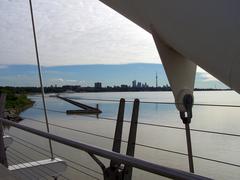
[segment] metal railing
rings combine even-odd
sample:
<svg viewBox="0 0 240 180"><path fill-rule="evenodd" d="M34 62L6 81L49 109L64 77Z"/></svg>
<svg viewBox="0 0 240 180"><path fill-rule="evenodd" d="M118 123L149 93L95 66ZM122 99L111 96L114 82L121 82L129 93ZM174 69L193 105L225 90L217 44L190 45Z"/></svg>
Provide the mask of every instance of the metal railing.
<svg viewBox="0 0 240 180"><path fill-rule="evenodd" d="M49 125L55 127L60 128L79 133L97 137L100 138L102 138L108 140L115 140L112 137L87 131L82 130L64 126L58 124L50 123L49 124ZM141 143L136 142L135 145L138 146L142 147L171 153L176 154L183 156L187 156L187 154L186 153L159 147L149 145ZM206 133L220 135L228 136L233 137L240 137L240 135L239 134L227 133L214 131L210 131L198 129L191 129L191 131L196 132L202 133ZM206 157L195 155L192 156L195 158L210 161L227 165L238 167L240 167L240 164L230 163L231 162L222 161ZM138 124L142 125L155 126L153 127L167 128L179 130L185 130L184 128L180 127L163 125L159 124L146 123L142 122L138 122ZM24 119L30 121L38 123L45 124L45 122L38 120L33 118L27 117L22 116ZM111 118L103 118L99 117L99 119L106 120L116 121L115 119ZM85 115L81 115L84 116L93 118L97 118L96 117ZM122 141L123 143L127 143L127 140L123 139ZM123 121L129 123L131 122L129 121ZM58 113L65 113L62 111ZM48 111L52 111L50 110L48 109ZM14 135L9 134L12 136ZM54 111L52 112L57 112L55 111Z"/></svg>
<svg viewBox="0 0 240 180"><path fill-rule="evenodd" d="M73 128L60 125L59 124L49 123L49 125L55 127L64 129L80 133L97 137L110 140L115 140L112 137L96 133ZM176 151L164 148L157 147L141 143L136 142L136 144L134 145L140 146L146 148L167 152L184 156L187 156L187 154L183 152ZM190 130L194 132L204 133L220 135L234 137L240 137L240 134L228 133L216 131L212 131L200 129L195 129L191 128ZM138 124L146 126L150 126L162 128L166 128L178 130L185 130L185 128L174 126L159 124L143 122L138 122ZM240 164L237 164L229 162L219 160L201 156L195 155L192 156L195 158L210 161L223 164L232 166L236 167L240 167ZM44 124L46 123L44 122L33 118L22 116L25 119L34 122ZM108 117L99 116L98 119L115 122L117 120L116 119ZM50 109L46 109L51 112L66 114L65 113L67 112L56 110ZM95 116L87 115L80 115L90 118L96 119L96 117ZM42 110L42 108L34 107L32 108L35 109ZM123 121L126 123L130 123L130 121L126 120ZM127 143L127 140L122 140L123 143Z"/></svg>
<svg viewBox="0 0 240 180"><path fill-rule="evenodd" d="M1 118L0 120L2 123L34 134L51 140L83 151L92 154L112 160L116 161L125 165L127 165L133 167L165 177L175 179L210 179L205 177L197 175L183 171L166 167L152 163L139 159L129 156L123 155L119 153L114 152L98 147L84 143L78 142L48 133L29 127Z"/></svg>
<svg viewBox="0 0 240 180"><path fill-rule="evenodd" d="M158 165L144 161L139 159L109 151L104 149L93 146L83 143L79 144L70 140L70 144L66 143L69 140L54 135L47 133L49 135L37 134L46 138L85 151L92 154L107 158L107 159L117 161L125 165L137 168L160 175L165 177L181 179L202 178L206 178L201 176L192 176L193 174ZM83 168L83 170L79 170L79 169L69 164L68 166L73 169L94 179L99 179L98 177L91 174L93 173L99 176L104 174L89 167L80 163L65 157L54 154L59 157L62 157L72 164ZM93 136L110 140L114 140L115 138L104 135L82 130L64 126L58 124L50 123L48 124L53 127L61 128L72 131ZM184 156L189 156L186 153L172 150L160 147L156 147L141 143L137 142L134 145L142 147L176 154ZM10 135L17 139L16 142L26 147L33 149L32 146L35 146L35 151L39 152L39 148L40 149L46 152L50 152L49 151L32 143L11 134ZM194 132L205 133L235 137L240 137L240 134L229 133L199 129L193 129L189 129ZM173 129L180 130L186 130L181 127L153 123L143 122L137 122L137 124L145 126L151 126L156 127ZM195 155L191 157L223 164L236 167L240 167L240 165L233 163ZM18 124L11 122L5 119L1 119L3 123L23 130L27 130L24 128L31 128L26 131L36 134L35 130L35 129ZM196 104L202 106L215 106L224 107L224 106L236 108L240 106L232 105L225 105L203 104ZM116 122L115 118L100 116L97 118L103 120ZM23 117L24 119L32 121L38 123L45 123L42 121L33 118L27 117ZM103 101L118 102L115 100L89 99L80 98L83 100ZM67 112L51 109L46 110L49 111L65 114ZM10 149L10 156L14 157L15 154L15 159L17 159L16 152ZM96 119L96 116L86 115L80 115ZM142 102L140 103L158 103L162 104L163 102ZM130 123L132 121L125 120L123 118L123 122ZM174 105L175 103L164 102L163 104L170 104ZM126 139L121 141L125 143L129 143ZM42 108L34 107L34 109L43 110ZM137 164L135 164L133 162L135 159ZM90 171L90 174L86 172L86 170ZM131 103L134 101L126 101ZM38 133L42 131L37 130ZM100 154L96 153L98 150ZM45 153L40 152L41 155ZM68 179L65 177L63 176L64 179ZM48 156L45 154L46 158ZM60 141L64 140L64 142ZM57 139L54 138L58 137ZM32 129L32 131L29 130Z"/></svg>

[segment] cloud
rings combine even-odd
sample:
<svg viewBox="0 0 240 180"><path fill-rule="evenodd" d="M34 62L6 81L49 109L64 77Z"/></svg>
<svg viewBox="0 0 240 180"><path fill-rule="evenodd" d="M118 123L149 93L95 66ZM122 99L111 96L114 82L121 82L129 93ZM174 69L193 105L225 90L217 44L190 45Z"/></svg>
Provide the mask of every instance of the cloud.
<svg viewBox="0 0 240 180"><path fill-rule="evenodd" d="M56 79L53 79L53 81L64 82L64 79L60 78Z"/></svg>
<svg viewBox="0 0 240 180"><path fill-rule="evenodd" d="M9 67L6 65L0 65L0 69L5 69Z"/></svg>
<svg viewBox="0 0 240 180"><path fill-rule="evenodd" d="M50 74L57 74L62 73L60 71L50 70L45 70L42 72Z"/></svg>
<svg viewBox="0 0 240 180"><path fill-rule="evenodd" d="M75 83L79 81L76 80L66 80L66 82Z"/></svg>
<svg viewBox="0 0 240 180"><path fill-rule="evenodd" d="M45 66L85 64L119 64L140 62L153 63L160 63L159 57L151 35L113 10L97 0L67 0L34 0L33 4L38 41L39 52L41 64ZM16 0L12 1L6 0L1 0L0 5L0 37L1 41L0 48L1 59L3 64L36 64L29 9L28 1Z"/></svg>
<svg viewBox="0 0 240 180"><path fill-rule="evenodd" d="M207 82L210 81L219 81L219 80L215 78L215 77L208 73L204 70L198 66L197 68L197 72L200 77L202 80L203 81Z"/></svg>
<svg viewBox="0 0 240 180"><path fill-rule="evenodd" d="M207 73L200 73L200 75L204 82L205 81L218 81L216 78L211 75Z"/></svg>
<svg viewBox="0 0 240 180"><path fill-rule="evenodd" d="M51 78L53 79L46 80L47 85L57 84L60 85L77 85L85 81L81 81L72 79L56 78Z"/></svg>

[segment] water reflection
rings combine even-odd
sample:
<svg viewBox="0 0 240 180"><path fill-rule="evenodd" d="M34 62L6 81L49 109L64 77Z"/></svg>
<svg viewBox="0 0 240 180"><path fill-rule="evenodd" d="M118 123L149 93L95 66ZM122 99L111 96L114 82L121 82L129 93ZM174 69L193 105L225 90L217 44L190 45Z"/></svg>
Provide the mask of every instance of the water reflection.
<svg viewBox="0 0 240 180"><path fill-rule="evenodd" d="M102 117L116 118L118 110L118 102L112 102L90 101L82 100L80 102L95 106L99 103L99 107L103 112L98 119L94 116L67 115L63 113L48 111L50 124L51 123L93 133L100 134L104 136L113 137L115 125L115 121L104 120ZM211 134L204 134L196 132L192 132L193 154L234 163L239 164L240 160L240 143L239 139L227 136L222 136ZM231 133L239 133L240 126L239 115L239 108L208 107L194 106L191 128L219 131ZM180 130L176 130L144 125L138 125L137 142L140 143L186 153L185 131ZM144 122L183 127L179 114L174 105L164 104L141 103L140 108L139 121ZM188 170L187 159L185 156L178 155L142 147L136 146L136 157L167 166L184 170ZM132 100L139 97L141 101L162 101L173 102L172 94L167 92L135 92L133 93L94 93L64 94L68 96L89 98L112 99L119 99L124 96L127 100ZM209 176L216 179L239 179L240 175L239 169L233 167L196 159L194 159L197 174ZM92 136L52 126L50 126L50 132L77 141L84 142L105 148L111 149L112 145L112 140ZM240 98L235 92L195 92L195 103L239 104L240 104ZM54 150L56 154L62 155L80 162L95 169L101 170L87 154L69 147L54 143ZM48 141L15 128L10 128L5 131L9 132L48 149ZM40 101L40 96L30 96L36 102L33 107L21 114L22 116L44 121L44 115L42 110L34 108L38 107L42 108ZM78 109L77 107L58 99L49 97L47 100L47 108L63 112L70 109ZM138 170L134 170L133 179L159 179L161 178ZM42 130L46 130L45 124L41 124L27 119L20 122L21 123ZM66 174L73 179L89 179L87 177L69 169ZM125 114L125 120L130 120L132 111L132 103L126 103ZM129 124L125 122L123 132L123 139L128 139ZM15 143L13 147L20 149L27 153L32 154L32 152L21 146ZM124 142L122 152L125 153L126 145ZM33 157L39 159L39 155Z"/></svg>

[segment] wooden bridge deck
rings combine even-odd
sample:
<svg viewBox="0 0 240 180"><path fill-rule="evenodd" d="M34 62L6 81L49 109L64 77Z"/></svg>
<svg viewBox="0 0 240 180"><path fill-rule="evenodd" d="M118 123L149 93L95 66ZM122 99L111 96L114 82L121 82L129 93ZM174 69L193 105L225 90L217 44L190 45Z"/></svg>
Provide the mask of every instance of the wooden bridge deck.
<svg viewBox="0 0 240 180"><path fill-rule="evenodd" d="M12 172L11 172L5 167L1 164L0 165L0 179L3 180L18 180L18 178L14 176Z"/></svg>

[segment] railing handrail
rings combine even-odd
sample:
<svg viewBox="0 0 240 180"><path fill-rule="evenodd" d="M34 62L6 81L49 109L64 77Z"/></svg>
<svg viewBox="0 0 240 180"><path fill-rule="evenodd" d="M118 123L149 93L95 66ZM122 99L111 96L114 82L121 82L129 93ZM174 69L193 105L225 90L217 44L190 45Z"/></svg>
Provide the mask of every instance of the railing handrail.
<svg viewBox="0 0 240 180"><path fill-rule="evenodd" d="M136 158L118 153L107 150L93 145L90 145L86 143L78 142L52 134L41 131L33 128L16 123L6 119L0 118L0 119L3 123L14 127L46 138L71 147L93 154L122 163L142 170L163 176L168 178L179 179L200 179L198 180L207 179L211 179L201 176L197 175L180 170L175 169L163 166L149 162Z"/></svg>
<svg viewBox="0 0 240 180"><path fill-rule="evenodd" d="M49 123L49 125L56 127L65 129L89 135L110 140L114 140L114 138L100 134L94 133L68 127L55 124L51 123ZM187 154L186 153L168 149L145 144L137 142L136 141L135 145L143 147L161 151L167 152L180 155L187 156ZM229 162L213 159L206 157L195 155L192 156L195 158L196 158L210 161L227 165L238 167L240 167L240 165ZM231 134L218 132L210 131L206 131L206 134L207 133L211 133L219 135L224 135L240 137L240 135L238 134ZM28 120L39 123L45 123L45 122L35 119L29 117L21 116L23 118L27 120ZM168 128L170 128L184 130L184 128L171 126L166 126ZM190 129L191 131L202 132L203 132L204 134L205 130ZM127 143L127 140L123 139L122 140L123 143ZM160 127L166 127L164 126L164 125L160 125ZM143 123L137 122L140 124L142 124ZM12 136L14 135L9 134ZM126 122L131 122L129 121L128 121ZM89 117L88 115L87 117Z"/></svg>

